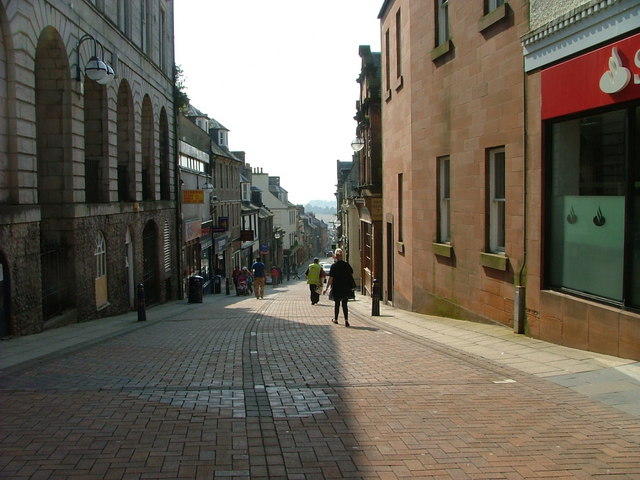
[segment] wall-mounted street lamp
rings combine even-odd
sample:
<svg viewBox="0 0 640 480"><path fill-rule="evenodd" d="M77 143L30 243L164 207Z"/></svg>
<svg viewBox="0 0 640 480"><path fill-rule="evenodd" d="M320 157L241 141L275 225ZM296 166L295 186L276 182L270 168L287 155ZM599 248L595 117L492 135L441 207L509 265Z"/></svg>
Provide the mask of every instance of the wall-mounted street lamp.
<svg viewBox="0 0 640 480"><path fill-rule="evenodd" d="M103 60L104 52L104 46L90 34L85 34L78 40L77 49L76 76L76 81L82 81L82 74L80 48L83 43L88 40L93 42L93 55L84 66L84 73L92 80L100 84L105 85L111 82L115 76L115 72L111 66ZM102 57L98 57L98 45L100 48Z"/></svg>
<svg viewBox="0 0 640 480"><path fill-rule="evenodd" d="M356 152L357 152L363 149L365 144L364 139L360 138L362 137L357 136L351 143L351 148Z"/></svg>
<svg viewBox="0 0 640 480"><path fill-rule="evenodd" d="M206 179L206 176L198 173L196 173L196 180L197 184L196 189L200 189L201 188L204 190L213 190L214 187L212 183L207 180L205 182L202 187L199 186L199 180L200 176L204 176Z"/></svg>

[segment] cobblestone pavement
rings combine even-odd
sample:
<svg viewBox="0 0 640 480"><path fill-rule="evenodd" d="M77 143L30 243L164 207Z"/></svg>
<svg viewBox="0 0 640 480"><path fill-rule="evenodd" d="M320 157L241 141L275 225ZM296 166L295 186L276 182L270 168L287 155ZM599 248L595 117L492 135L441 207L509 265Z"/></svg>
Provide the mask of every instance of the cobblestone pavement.
<svg viewBox="0 0 640 480"><path fill-rule="evenodd" d="M638 418L540 377L408 333L401 335L383 328L353 310L350 329L331 323L332 307L324 296L320 305L311 306L305 283L268 289L265 299L228 297L222 302L187 308L167 319L76 351L0 374L0 479L207 479L230 478L314 479L335 478L364 479L426 478L433 479L589 479L640 479L640 422Z"/></svg>

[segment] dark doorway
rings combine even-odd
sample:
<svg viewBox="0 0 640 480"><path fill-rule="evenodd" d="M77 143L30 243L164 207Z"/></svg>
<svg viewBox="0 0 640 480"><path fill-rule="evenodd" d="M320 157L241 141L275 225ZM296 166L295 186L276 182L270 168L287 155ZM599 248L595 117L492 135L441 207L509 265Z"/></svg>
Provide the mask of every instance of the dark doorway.
<svg viewBox="0 0 640 480"><path fill-rule="evenodd" d="M10 307L11 303L10 290L10 279L8 266L3 255L0 253L0 337L4 337L11 334L10 321Z"/></svg>
<svg viewBox="0 0 640 480"><path fill-rule="evenodd" d="M393 271L394 239L393 234L393 223L387 223L386 235L387 257L386 273L385 298L386 303L393 303L393 290L394 286Z"/></svg>
<svg viewBox="0 0 640 480"><path fill-rule="evenodd" d="M158 269L158 238L156 228L153 222L148 222L143 231L143 281L145 292L146 305L158 302L158 278L159 274Z"/></svg>

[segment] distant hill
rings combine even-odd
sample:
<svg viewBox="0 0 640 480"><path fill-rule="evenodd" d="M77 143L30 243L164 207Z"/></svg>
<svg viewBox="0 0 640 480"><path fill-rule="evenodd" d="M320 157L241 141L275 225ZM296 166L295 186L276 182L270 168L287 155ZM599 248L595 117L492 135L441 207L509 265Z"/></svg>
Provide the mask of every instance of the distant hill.
<svg viewBox="0 0 640 480"><path fill-rule="evenodd" d="M318 214L327 214L331 215L336 213L336 205L335 201L319 200L312 200L304 206L306 212Z"/></svg>

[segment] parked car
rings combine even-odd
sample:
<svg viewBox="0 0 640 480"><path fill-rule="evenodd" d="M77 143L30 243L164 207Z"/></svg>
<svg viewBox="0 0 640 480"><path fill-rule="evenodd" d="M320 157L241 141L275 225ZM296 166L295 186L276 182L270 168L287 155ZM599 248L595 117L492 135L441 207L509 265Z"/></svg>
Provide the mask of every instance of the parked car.
<svg viewBox="0 0 640 480"><path fill-rule="evenodd" d="M330 267L331 269L331 264L329 263L321 263L321 265L323 269L327 276L329 275ZM325 279L325 284L327 280L326 281L326 276Z"/></svg>

